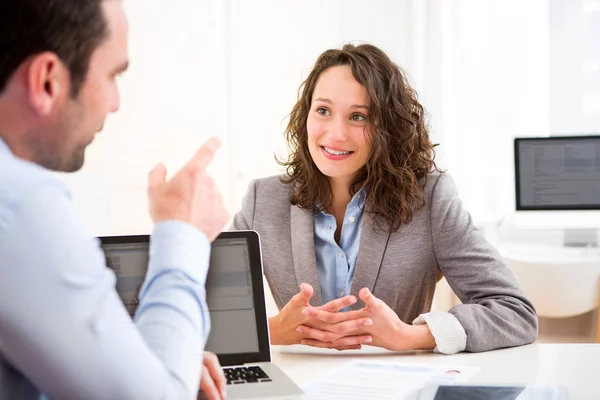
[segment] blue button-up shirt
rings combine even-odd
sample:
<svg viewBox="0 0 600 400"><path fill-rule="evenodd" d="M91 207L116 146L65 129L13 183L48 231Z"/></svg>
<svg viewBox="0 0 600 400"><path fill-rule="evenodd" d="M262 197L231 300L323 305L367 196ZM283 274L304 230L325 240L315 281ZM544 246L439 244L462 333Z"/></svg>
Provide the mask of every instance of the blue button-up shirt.
<svg viewBox="0 0 600 400"><path fill-rule="evenodd" d="M334 216L324 211L315 214L314 221L315 251L318 274L323 304L335 299L346 296L350 293L351 284L356 264L360 243L361 225L364 212L365 192L361 188L353 197L347 207L341 231L339 246L335 241L334 236L337 224Z"/></svg>
<svg viewBox="0 0 600 400"><path fill-rule="evenodd" d="M196 399L201 372L203 349L209 327L204 288L211 245L202 231L182 222L169 221L158 224L153 233L150 248L150 261L134 323L130 318L115 289L115 274L107 268L98 241L86 233L64 183L48 171L32 163L17 159L0 138L0 399L38 399L44 395L50 398L91 399Z"/></svg>

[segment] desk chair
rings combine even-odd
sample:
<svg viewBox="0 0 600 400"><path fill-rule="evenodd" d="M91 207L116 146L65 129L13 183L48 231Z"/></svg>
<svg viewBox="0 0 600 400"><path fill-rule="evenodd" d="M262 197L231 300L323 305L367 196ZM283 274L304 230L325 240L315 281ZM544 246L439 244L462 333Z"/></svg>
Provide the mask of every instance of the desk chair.
<svg viewBox="0 0 600 400"><path fill-rule="evenodd" d="M598 309L598 314L596 330L596 342L600 344L600 259L556 259L549 257L545 260L533 259L518 256L504 255L505 261L515 275L518 282L536 309L538 316L546 318L563 318L574 317Z"/></svg>

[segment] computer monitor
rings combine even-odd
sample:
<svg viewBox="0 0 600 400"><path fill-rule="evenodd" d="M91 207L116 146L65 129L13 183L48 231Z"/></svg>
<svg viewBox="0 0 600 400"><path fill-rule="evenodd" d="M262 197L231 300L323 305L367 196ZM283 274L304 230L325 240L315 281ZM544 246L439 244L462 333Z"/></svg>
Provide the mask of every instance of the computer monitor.
<svg viewBox="0 0 600 400"><path fill-rule="evenodd" d="M600 136L586 136L566 136L519 138L514 139L516 208L517 225L533 228L565 229L565 245L595 245L596 230L600 228Z"/></svg>

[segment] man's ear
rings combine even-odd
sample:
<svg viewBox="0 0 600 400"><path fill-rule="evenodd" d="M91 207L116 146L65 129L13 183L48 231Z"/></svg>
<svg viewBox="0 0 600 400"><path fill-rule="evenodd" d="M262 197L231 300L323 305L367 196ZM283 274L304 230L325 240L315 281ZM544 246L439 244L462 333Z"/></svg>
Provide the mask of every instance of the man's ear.
<svg viewBox="0 0 600 400"><path fill-rule="evenodd" d="M64 95L68 93L69 77L68 70L55 53L49 52L45 52L34 56L30 63L27 74L27 92L30 104L34 112L41 116L49 115Z"/></svg>

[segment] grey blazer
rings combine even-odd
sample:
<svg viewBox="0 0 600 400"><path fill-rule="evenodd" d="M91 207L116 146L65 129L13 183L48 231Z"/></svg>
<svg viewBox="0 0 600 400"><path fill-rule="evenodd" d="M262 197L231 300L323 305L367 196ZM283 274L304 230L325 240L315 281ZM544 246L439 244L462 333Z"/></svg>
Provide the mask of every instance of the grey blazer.
<svg viewBox="0 0 600 400"><path fill-rule="evenodd" d="M439 271L443 274L462 303L449 311L459 320L467 335L466 351L476 352L531 343L536 339L538 324L536 312L518 285L515 278L498 253L485 239L463 207L452 179L448 174L431 173L425 184L426 206L414 214L412 222L393 233L374 229L374 221L365 214L360 239L360 247L350 293L356 296L361 288L367 287L396 312L400 319L409 324L419 315L430 311ZM291 205L289 198L289 186L281 183L278 176L251 181L241 209L235 216L232 229L237 230L253 229L259 233L262 244L264 271L278 307L283 307L299 290L300 283L307 282L315 289L311 302L313 306L322 304L316 264L312 212ZM360 309L363 305L360 301L350 309Z"/></svg>

